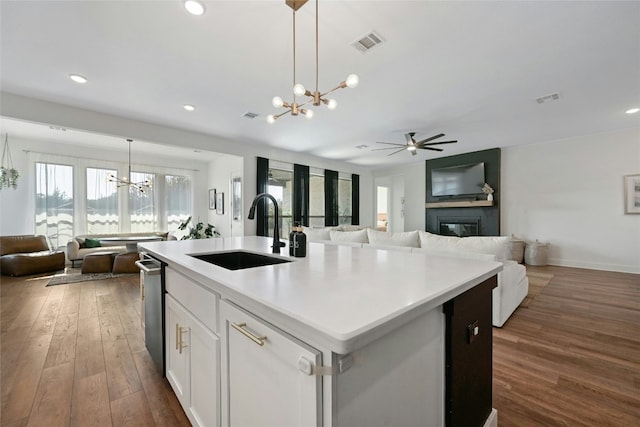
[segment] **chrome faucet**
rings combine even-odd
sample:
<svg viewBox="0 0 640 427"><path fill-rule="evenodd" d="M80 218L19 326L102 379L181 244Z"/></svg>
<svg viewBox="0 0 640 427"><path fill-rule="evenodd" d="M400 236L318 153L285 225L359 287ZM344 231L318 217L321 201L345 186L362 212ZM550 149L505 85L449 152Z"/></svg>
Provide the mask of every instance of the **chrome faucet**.
<svg viewBox="0 0 640 427"><path fill-rule="evenodd" d="M257 203L261 198L269 198L273 202L275 215L274 220L274 229L273 236L274 238L272 248L272 253L276 254L280 254L280 248L285 246L285 243L279 241L279 211L277 202L275 198L271 195L267 193L259 193L254 199L251 205L249 212L248 219L253 220L255 216L255 211Z"/></svg>

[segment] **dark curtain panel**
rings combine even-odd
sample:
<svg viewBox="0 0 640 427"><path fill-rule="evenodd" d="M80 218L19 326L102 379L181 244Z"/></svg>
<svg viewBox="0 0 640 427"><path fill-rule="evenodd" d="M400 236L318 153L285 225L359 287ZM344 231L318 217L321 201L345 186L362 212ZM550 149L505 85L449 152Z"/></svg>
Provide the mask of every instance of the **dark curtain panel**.
<svg viewBox="0 0 640 427"><path fill-rule="evenodd" d="M356 174L352 174L352 225L360 225L359 216L359 175Z"/></svg>
<svg viewBox="0 0 640 427"><path fill-rule="evenodd" d="M268 215L268 201L263 198L258 202L256 211L257 231L257 236L268 236L268 223L267 219ZM266 193L268 185L269 161L267 158L257 157L257 194Z"/></svg>
<svg viewBox="0 0 640 427"><path fill-rule="evenodd" d="M324 176L325 194L325 226L338 226L338 171L325 170Z"/></svg>
<svg viewBox="0 0 640 427"><path fill-rule="evenodd" d="M305 226L309 226L309 166L294 164L293 201L293 224L299 223Z"/></svg>

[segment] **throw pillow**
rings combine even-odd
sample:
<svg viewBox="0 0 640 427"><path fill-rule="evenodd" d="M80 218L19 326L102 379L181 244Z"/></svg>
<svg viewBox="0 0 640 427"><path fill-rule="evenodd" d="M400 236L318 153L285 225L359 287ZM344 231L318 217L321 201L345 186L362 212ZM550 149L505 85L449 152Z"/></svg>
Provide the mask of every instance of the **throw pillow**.
<svg viewBox="0 0 640 427"><path fill-rule="evenodd" d="M87 238L86 240L85 238L85 247L88 248L92 248L101 247L101 243L100 240Z"/></svg>
<svg viewBox="0 0 640 427"><path fill-rule="evenodd" d="M309 242L323 241L330 240L330 228L319 228L303 227L303 231L307 236Z"/></svg>

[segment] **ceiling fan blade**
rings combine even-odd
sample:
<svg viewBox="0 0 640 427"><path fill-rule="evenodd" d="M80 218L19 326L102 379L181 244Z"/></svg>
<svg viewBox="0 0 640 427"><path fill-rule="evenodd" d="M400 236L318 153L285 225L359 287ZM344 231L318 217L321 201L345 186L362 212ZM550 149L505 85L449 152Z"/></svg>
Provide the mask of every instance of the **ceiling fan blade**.
<svg viewBox="0 0 640 427"><path fill-rule="evenodd" d="M404 144L391 143L385 142L375 142L381 144L392 145L404 147L406 145Z"/></svg>
<svg viewBox="0 0 640 427"><path fill-rule="evenodd" d="M444 136L446 134L439 134L434 136L433 136L429 138L419 141L415 143L417 145L425 143Z"/></svg>
<svg viewBox="0 0 640 427"><path fill-rule="evenodd" d="M398 149L398 147L385 147L383 148L373 149L370 151L379 151L383 150ZM403 148L401 149L404 149L404 146L402 146Z"/></svg>
<svg viewBox="0 0 640 427"><path fill-rule="evenodd" d="M444 150L439 148L434 148L427 146L425 147L419 147L420 149L424 149L429 150L442 152Z"/></svg>
<svg viewBox="0 0 640 427"><path fill-rule="evenodd" d="M447 141L437 142L422 144L417 144L417 146L422 147L426 146L439 145L444 144L457 143L457 140L453 141Z"/></svg>
<svg viewBox="0 0 640 427"><path fill-rule="evenodd" d="M387 155L390 156L405 150L405 148L400 148L402 149L399 149Z"/></svg>

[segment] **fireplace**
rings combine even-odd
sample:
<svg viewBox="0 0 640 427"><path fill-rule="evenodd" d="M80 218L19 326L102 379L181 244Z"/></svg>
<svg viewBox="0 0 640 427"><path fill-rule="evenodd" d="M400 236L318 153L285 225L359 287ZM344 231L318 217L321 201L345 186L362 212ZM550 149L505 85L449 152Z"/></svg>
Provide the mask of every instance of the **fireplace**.
<svg viewBox="0 0 640 427"><path fill-rule="evenodd" d="M480 228L480 218L438 218L439 230L439 234L449 236L465 237L468 236L478 236Z"/></svg>

